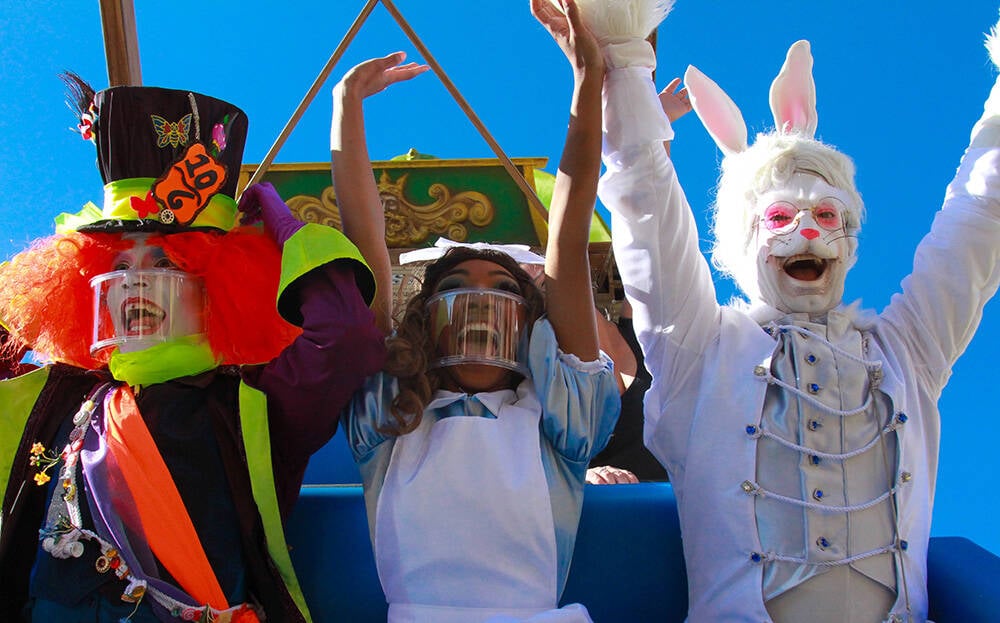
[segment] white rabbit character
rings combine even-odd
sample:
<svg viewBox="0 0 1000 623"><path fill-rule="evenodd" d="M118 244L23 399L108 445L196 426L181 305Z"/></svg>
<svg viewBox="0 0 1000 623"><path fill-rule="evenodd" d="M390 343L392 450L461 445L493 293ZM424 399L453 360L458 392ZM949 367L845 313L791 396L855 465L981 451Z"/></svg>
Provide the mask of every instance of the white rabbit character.
<svg viewBox="0 0 1000 623"><path fill-rule="evenodd" d="M684 79L696 111L724 154L714 222L713 264L734 279L750 301L744 305L719 305L707 262L700 253L695 222L663 142L673 136L664 113L653 109L652 54L610 62L605 83L605 173L598 193L612 213L614 250L653 383L646 395L645 443L668 470L677 496L689 582L689 621L925 621L927 616L926 562L940 433L937 402L955 361L967 346L1000 277L1000 87L995 86L930 232L918 246L912 271L886 309L878 315L842 305L845 275L853 264L864 209L849 158L814 138L817 121L810 46L803 40L793 44L770 92L776 128L748 145L746 125L738 108L718 86L691 66ZM988 43L995 64L1000 61L996 29Z"/></svg>

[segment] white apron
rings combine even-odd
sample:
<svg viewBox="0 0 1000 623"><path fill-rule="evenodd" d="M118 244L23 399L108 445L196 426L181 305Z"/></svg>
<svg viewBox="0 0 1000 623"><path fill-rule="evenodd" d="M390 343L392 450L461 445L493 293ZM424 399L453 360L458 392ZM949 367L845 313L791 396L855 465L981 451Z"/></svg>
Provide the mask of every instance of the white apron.
<svg viewBox="0 0 1000 623"><path fill-rule="evenodd" d="M497 418L458 415L437 420L429 413L433 408L483 409L474 397L449 393L430 402L418 429L396 440L377 506L375 529L375 557L382 586L389 604L389 623L456 623L524 621L571 623L591 621L580 605L550 612L557 604L557 559L551 503L541 461L539 425L541 409L533 390L514 405L515 392L508 390L483 398L504 399Z"/></svg>

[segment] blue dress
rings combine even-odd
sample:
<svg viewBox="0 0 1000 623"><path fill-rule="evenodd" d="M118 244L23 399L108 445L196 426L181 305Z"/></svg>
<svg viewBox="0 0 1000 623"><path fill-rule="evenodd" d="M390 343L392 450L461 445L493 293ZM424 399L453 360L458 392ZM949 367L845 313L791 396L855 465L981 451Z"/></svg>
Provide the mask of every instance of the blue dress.
<svg viewBox="0 0 1000 623"><path fill-rule="evenodd" d="M550 323L544 317L534 324L529 345L528 364L530 375L515 389L471 395L439 390L425 409L419 429L398 438L378 431L391 422L388 409L398 390L397 379L382 372L369 378L344 414L347 437L363 478L370 529L384 587L391 605L395 594L384 554L390 537L376 522L382 505L393 505L397 496L406 496L405 488L389 487L397 471L405 470L405 483L417 483L426 505L432 506L438 480L449 480L437 507L425 510L450 526L445 533L457 539L475 538L487 548L510 535L509 547L520 548L537 536L553 544L553 563L549 608L557 603L567 578L581 510L586 470L591 457L606 445L620 412L620 399L610 360L602 353L597 361L581 362L577 357L560 352ZM449 560L449 542L435 546L432 536L422 532L418 546L394 550L403 558L418 556L413 549L440 549L430 554L442 568L473 567L475 573L452 573L447 579L423 577L420 585L400 592L422 603L438 601L443 605L490 606L478 598L473 576L494 573L487 561L477 568L469 560L468 549L456 551ZM538 464L540 498L526 488L511 497L514 505L497 510L496 499L531 479L532 463ZM538 515L539 535L505 531L503 524L525 515ZM424 512L418 500L398 522L404 531L416 529ZM478 430L467 437L451 432L450 418L470 418L459 425L471 424ZM503 419L506 424L518 419L524 422L511 428L482 431ZM492 586L487 601L503 600L504 591ZM516 558L524 567L533 564L527 554ZM389 566L406 566L408 562L392 560ZM404 452L402 444L422 445ZM521 570L513 569L505 577L517 576ZM445 584L434 589L426 588L437 581ZM509 595L521 594L511 585ZM386 500L384 494L391 492L393 500Z"/></svg>

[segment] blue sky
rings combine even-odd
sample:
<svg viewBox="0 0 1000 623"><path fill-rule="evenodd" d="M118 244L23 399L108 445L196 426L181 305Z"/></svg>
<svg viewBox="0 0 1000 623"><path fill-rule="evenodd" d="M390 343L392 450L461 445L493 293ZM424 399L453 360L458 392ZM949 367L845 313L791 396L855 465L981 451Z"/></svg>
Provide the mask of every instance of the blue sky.
<svg viewBox="0 0 1000 623"><path fill-rule="evenodd" d="M848 276L846 300L862 299L865 306L881 311L909 271L915 246L928 229L996 74L982 47L983 33L997 20L997 0L962 0L961 4L914 0L760 0L681 0L659 31L659 86L693 63L720 84L740 106L752 133L768 129L772 121L767 106L767 90L792 41L811 40L818 94L819 136L854 157L869 216L861 235L859 263ZM75 121L65 106L57 72L71 68L100 88L107 84L98 2L33 1L0 3L0 259L7 259L34 238L52 233L52 217L103 197L93 146L69 132ZM248 112L251 128L243 162L259 162L360 10L364 0L311 0L285 3L139 0L135 2L144 85L195 90L231 101ZM571 83L568 67L560 52L529 14L527 0L492 2L397 0L396 4L507 153L513 157L549 157L548 171L554 172L564 137ZM1000 535L992 528L1000 503L990 494L1000 462L993 435L998 401L991 393L996 376L995 350L1000 343L1000 307L990 302L975 340L958 364L940 402L943 430L933 535L963 535L1000 554ZM367 108L370 148L374 159L388 158L412 148L441 157L490 157L489 149L432 73L373 97ZM402 49L421 60L384 8L379 5L277 158L278 163L327 161L331 87L343 72L360 60ZM693 114L677 122L673 156L693 210L702 218L710 202L721 157ZM720 296L727 299L732 287L720 282Z"/></svg>

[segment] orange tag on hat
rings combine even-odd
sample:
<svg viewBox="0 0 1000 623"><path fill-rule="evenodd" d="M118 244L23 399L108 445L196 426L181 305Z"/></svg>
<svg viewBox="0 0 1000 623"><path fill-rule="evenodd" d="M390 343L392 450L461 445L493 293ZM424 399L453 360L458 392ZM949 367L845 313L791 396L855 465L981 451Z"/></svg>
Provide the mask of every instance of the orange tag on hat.
<svg viewBox="0 0 1000 623"><path fill-rule="evenodd" d="M226 168L207 153L202 143L194 143L187 150L181 159L176 162L153 184L152 193L158 204L172 213L173 220L180 225L189 225L208 204L211 198L223 185L226 179ZM161 215L161 221L167 222Z"/></svg>

